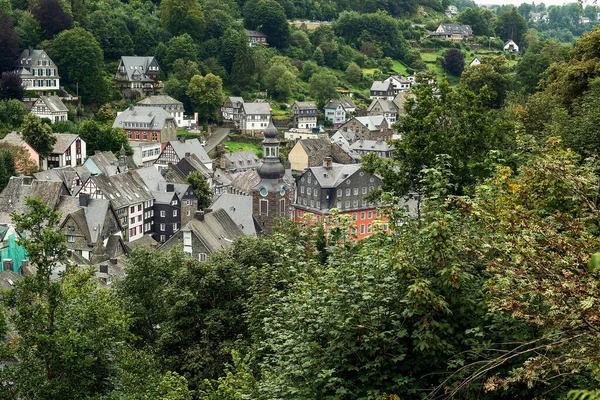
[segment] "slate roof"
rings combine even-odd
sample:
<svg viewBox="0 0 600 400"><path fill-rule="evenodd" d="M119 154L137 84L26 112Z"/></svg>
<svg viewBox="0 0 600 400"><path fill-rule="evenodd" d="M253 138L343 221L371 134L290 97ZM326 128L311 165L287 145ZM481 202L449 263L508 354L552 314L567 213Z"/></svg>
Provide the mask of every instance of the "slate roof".
<svg viewBox="0 0 600 400"><path fill-rule="evenodd" d="M138 176L139 178L151 192L153 198L156 201L164 203L169 203L173 199L173 195L176 194L181 201L186 193L189 189L190 185L185 183L178 183L168 182L154 166L151 166L138 169L132 173ZM167 184L173 184L174 192L167 192Z"/></svg>
<svg viewBox="0 0 600 400"><path fill-rule="evenodd" d="M351 149L357 151L362 151L366 150L376 152L383 152L393 150L394 146L389 145L387 141L379 140L359 140L349 146Z"/></svg>
<svg viewBox="0 0 600 400"><path fill-rule="evenodd" d="M355 109L356 107L355 105L349 97L343 97L345 98L337 99L332 99L326 104L324 108L327 109L335 109L339 106L337 105L342 105L343 108L348 111L348 109Z"/></svg>
<svg viewBox="0 0 600 400"><path fill-rule="evenodd" d="M239 227L223 209L217 209L204 215L204 220L192 219L181 231L191 230L198 239L210 253L229 247L236 237L243 235L243 231Z"/></svg>
<svg viewBox="0 0 600 400"><path fill-rule="evenodd" d="M261 181L261 179L256 170L248 170L236 175L231 182L231 187L243 193L250 194L252 193L252 189Z"/></svg>
<svg viewBox="0 0 600 400"><path fill-rule="evenodd" d="M138 105L149 106L175 105L179 107L183 108L183 104L181 101L177 100L170 96L166 95L152 95L137 102Z"/></svg>
<svg viewBox="0 0 600 400"><path fill-rule="evenodd" d="M472 29L469 25L449 24L442 24L439 26L443 29L444 33L457 34L465 35L466 36L471 35L473 34Z"/></svg>
<svg viewBox="0 0 600 400"><path fill-rule="evenodd" d="M222 157L232 164L227 168L257 168L262 164L262 160L252 151L239 151L235 152L223 153Z"/></svg>
<svg viewBox="0 0 600 400"><path fill-rule="evenodd" d="M50 208L55 209L60 199L60 196L67 193L62 181L42 181L36 180L32 177L11 177L7 185L0 194L0 223L10 223L11 219L9 215L11 212L24 213L28 211L24 201L28 197L39 197L43 203L49 206Z"/></svg>
<svg viewBox="0 0 600 400"><path fill-rule="evenodd" d="M102 152L97 152L93 155L89 156L84 164L88 169L91 174L104 174L110 176L115 175L120 172L126 172L124 171L120 171L119 164L119 160L113 153L108 151ZM135 169L136 165L135 164L132 166L128 159L127 167L131 169Z"/></svg>
<svg viewBox="0 0 600 400"><path fill-rule="evenodd" d="M121 61L124 65L128 80L153 81L145 75L147 73L149 65L154 61L154 56L122 56ZM141 73L141 76L138 74ZM140 78L138 79L138 75Z"/></svg>
<svg viewBox="0 0 600 400"><path fill-rule="evenodd" d="M378 104L381 107L384 113L397 113L398 109L396 105L395 105L393 101L385 99L373 99L372 103L371 103L367 109L367 112L371 112Z"/></svg>
<svg viewBox="0 0 600 400"><path fill-rule="evenodd" d="M239 195L227 193L223 193L217 198L209 208L212 209L223 209L239 227L244 234L252 235L256 235L257 231L255 225L255 221L253 216L252 203L252 196L248 195Z"/></svg>
<svg viewBox="0 0 600 400"><path fill-rule="evenodd" d="M19 132L13 132L15 131L8 133L4 138L0 140L0 143L6 143L10 145L17 146L22 146L25 142L22 137L22 134Z"/></svg>
<svg viewBox="0 0 600 400"><path fill-rule="evenodd" d="M378 131L380 126L383 122L386 119L382 116L363 116L361 117L355 117L355 119L371 131Z"/></svg>
<svg viewBox="0 0 600 400"><path fill-rule="evenodd" d="M190 155L196 155L199 160L204 164L209 164L213 162L202 145L199 139L188 139L186 140L175 140L169 142L180 160L185 157L186 153L190 153Z"/></svg>
<svg viewBox="0 0 600 400"><path fill-rule="evenodd" d="M32 66L37 65L37 62L45 53L48 60L51 60L43 49L24 49L18 59L15 61L14 68L17 69L22 77L31 77L33 76L30 70ZM55 77L58 78L58 76Z"/></svg>
<svg viewBox="0 0 600 400"><path fill-rule="evenodd" d="M138 129L151 130L162 130L167 120L173 120L173 117L161 107L135 106L131 106L117 116L112 126L114 128L118 127L126 129L125 123L137 123L150 124L150 127L144 128L140 128Z"/></svg>
<svg viewBox="0 0 600 400"><path fill-rule="evenodd" d="M383 91L383 92L391 90L390 87L391 85L392 87L392 83L388 81L374 81L370 89L372 91Z"/></svg>
<svg viewBox="0 0 600 400"><path fill-rule="evenodd" d="M347 142L351 143L356 139L356 135L355 132L350 129L340 129L331 137L338 135L338 134L342 136Z"/></svg>
<svg viewBox="0 0 600 400"><path fill-rule="evenodd" d="M341 164L333 163L331 168L327 169L323 166L313 167L309 168L318 181L321 188L334 188L341 184L348 178L361 169L361 164Z"/></svg>
<svg viewBox="0 0 600 400"><path fill-rule="evenodd" d="M80 135L74 134L60 134L56 133L58 134L54 134L55 138L57 139L55 144L53 145L53 149L52 154L63 154Z"/></svg>
<svg viewBox="0 0 600 400"><path fill-rule="evenodd" d="M0 271L0 290L14 289L14 283L23 279L24 279L23 276L16 273L12 271L6 270L2 270L4 271Z"/></svg>
<svg viewBox="0 0 600 400"><path fill-rule="evenodd" d="M302 102L298 101L294 103L293 107L295 107L301 110L316 110L317 108L316 104L313 102Z"/></svg>
<svg viewBox="0 0 600 400"><path fill-rule="evenodd" d="M63 218L60 226L63 227L66 222L68 216L71 216L83 232L89 244L96 244L102 232L107 213L112 212L110 209L110 201L106 199L100 199L88 198L88 205L84 207L80 206L78 197L62 196L56 210L61 213Z"/></svg>
<svg viewBox="0 0 600 400"><path fill-rule="evenodd" d="M84 184L91 175L87 167L82 165L82 166L73 167L69 166L51 169L33 174L37 180L48 181L62 181L66 188L70 191L74 180L78 176L81 182ZM74 187L72 195L75 195L80 187Z"/></svg>
<svg viewBox="0 0 600 400"><path fill-rule="evenodd" d="M123 173L110 176L103 174L90 177L100 189L106 198L109 199L114 209L118 210L124 207L152 199L149 189L144 185L140 178L128 173Z"/></svg>
<svg viewBox="0 0 600 400"><path fill-rule="evenodd" d="M245 29L245 33L250 37L262 37L266 38L267 36L267 35L261 32L253 30L249 30Z"/></svg>
<svg viewBox="0 0 600 400"><path fill-rule="evenodd" d="M267 102L250 102L248 103L243 103L242 109L244 114L249 115L262 115L271 114L271 105Z"/></svg>
<svg viewBox="0 0 600 400"><path fill-rule="evenodd" d="M40 96L40 100L49 108L52 113L63 112L68 112L68 109L58 96L54 95L52 96Z"/></svg>
<svg viewBox="0 0 600 400"><path fill-rule="evenodd" d="M416 95L412 93L408 92L399 92L395 97L393 101L393 103L397 106L398 110L401 114L405 112L404 105L408 99L416 99Z"/></svg>

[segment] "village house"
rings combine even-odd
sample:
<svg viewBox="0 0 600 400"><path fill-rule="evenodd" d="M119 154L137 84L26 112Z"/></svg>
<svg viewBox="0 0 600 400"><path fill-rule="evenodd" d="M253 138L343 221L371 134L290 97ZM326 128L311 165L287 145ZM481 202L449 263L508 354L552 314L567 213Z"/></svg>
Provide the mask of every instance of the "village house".
<svg viewBox="0 0 600 400"><path fill-rule="evenodd" d="M145 167L152 166L161 154L162 148L162 144L157 142L130 142L130 146L132 149L133 153L131 157L133 161L137 167Z"/></svg>
<svg viewBox="0 0 600 400"><path fill-rule="evenodd" d="M118 114L112 126L114 128L121 128L125 130L129 141L153 142L164 143L177 139L177 125L174 118L166 111L160 107L135 106L131 106L124 111Z"/></svg>
<svg viewBox="0 0 600 400"><path fill-rule="evenodd" d="M252 196L227 193L223 193L216 198L209 208L213 210L222 209L224 210L242 231L246 235L250 235L255 236L261 232L260 227L253 215L252 208Z"/></svg>
<svg viewBox="0 0 600 400"><path fill-rule="evenodd" d="M294 205L296 221L300 222L305 220L307 214L312 214L317 223L328 223L331 209L336 208L341 215L350 215L356 224L355 234L357 240L370 236L374 231L373 222L377 220L386 221L385 216L381 214L379 210L380 204L369 201L365 197L374 190L381 189L382 182L380 177L364 172L360 164L343 165L332 163L332 159L326 159L321 166L312 167L300 176L297 193L297 198Z"/></svg>
<svg viewBox="0 0 600 400"><path fill-rule="evenodd" d="M136 106L145 107L159 107L163 109L171 115L179 128L185 126L184 119L184 108L183 103L167 95L151 95L137 102Z"/></svg>
<svg viewBox="0 0 600 400"><path fill-rule="evenodd" d="M291 128L284 132L284 139L290 142L295 142L302 139L308 139L327 138L328 136L327 132L321 128L305 129Z"/></svg>
<svg viewBox="0 0 600 400"><path fill-rule="evenodd" d="M114 79L118 90L122 93L124 97L130 98L141 97L153 93L161 87L162 83L159 79L162 73L159 65L154 56L122 56L119 63Z"/></svg>
<svg viewBox="0 0 600 400"><path fill-rule="evenodd" d="M266 129L271 121L271 108L269 103L262 101L256 102L244 103L243 104L240 117L240 128L243 133L250 133L252 134L262 132Z"/></svg>
<svg viewBox="0 0 600 400"><path fill-rule="evenodd" d="M60 79L57 67L44 50L28 48L24 50L15 63L14 68L22 80L25 90L32 90L42 95L47 94L54 94L60 90Z"/></svg>
<svg viewBox="0 0 600 400"><path fill-rule="evenodd" d="M395 123L398 117L398 107L393 101L385 99L374 99L370 105L367 109L367 116L382 116L391 124Z"/></svg>
<svg viewBox="0 0 600 400"><path fill-rule="evenodd" d="M112 176L117 174L126 172L137 167L132 161L131 157L127 157L123 147L120 151L120 156L117 158L112 152L108 151L100 152L102 151L95 151L93 155L89 156L86 160L84 164L88 169L92 175L103 174L108 176Z"/></svg>
<svg viewBox="0 0 600 400"><path fill-rule="evenodd" d="M288 159L293 172L304 172L307 168L322 165L324 159L328 157L332 158L336 162L342 164L351 164L356 163L356 160L348 154L339 146L335 143L333 143L327 138L322 138L318 139L307 139L299 140L288 154Z"/></svg>
<svg viewBox="0 0 600 400"><path fill-rule="evenodd" d="M157 249L160 251L167 251L176 246L183 246L183 252L192 257L202 261L206 261L209 255L217 251L230 247L236 238L244 234L242 231L226 212L222 209L218 209L213 211L209 210L201 211L197 211L194 219L179 230Z"/></svg>
<svg viewBox="0 0 600 400"><path fill-rule="evenodd" d="M391 82L393 86L394 90L394 94L398 94L400 92L406 92L410 91L412 84L412 80L402 76L398 75L394 75L389 77L383 82Z"/></svg>
<svg viewBox="0 0 600 400"><path fill-rule="evenodd" d="M53 123L68 120L68 109L60 99L58 96L53 95L51 96L40 96L33 104L30 110L31 113L41 118L47 118Z"/></svg>
<svg viewBox="0 0 600 400"><path fill-rule="evenodd" d="M221 108L221 112L224 120L231 120L239 124L240 120L244 101L242 97L230 96L226 98L226 100Z"/></svg>
<svg viewBox="0 0 600 400"><path fill-rule="evenodd" d="M0 224L7 224L12 225L12 218L10 214L13 212L22 214L28 211L26 204L26 198L31 197L38 197L41 202L53 210L55 210L62 195L69 195L68 191L63 183L59 181L43 181L37 180L30 176L12 176L6 186L0 194Z"/></svg>
<svg viewBox="0 0 600 400"><path fill-rule="evenodd" d="M354 132L346 127L339 129L332 135L330 139L332 143L335 143L346 152L350 152L350 145L355 142L356 136Z"/></svg>
<svg viewBox="0 0 600 400"><path fill-rule="evenodd" d="M268 46L267 40L267 36L263 33L258 31L245 29L244 31L248 37L248 43L250 47L254 47L258 45Z"/></svg>
<svg viewBox="0 0 600 400"><path fill-rule="evenodd" d="M348 114L356 112L356 107L350 98L346 97L346 98L330 100L325 106L324 109L325 120L331 121L334 125L338 125L345 122L348 118Z"/></svg>
<svg viewBox="0 0 600 400"><path fill-rule="evenodd" d="M262 165L262 160L252 151L239 151L235 152L226 152L222 154L220 162L220 168L228 172L242 172L251 169L256 169Z"/></svg>
<svg viewBox="0 0 600 400"><path fill-rule="evenodd" d="M153 206L152 235L155 240L159 242L165 242L184 225L188 223L194 216L198 204L198 200L189 184L175 183L167 182L157 169L153 167L147 167L136 170L134 174L138 176L150 192L153 200Z"/></svg>
<svg viewBox="0 0 600 400"><path fill-rule="evenodd" d="M368 154L373 153L380 158L391 158L392 154L395 149L393 145L390 145L387 141L379 140L358 140L350 145L350 150L360 155L361 157Z"/></svg>
<svg viewBox="0 0 600 400"><path fill-rule="evenodd" d="M201 143L198 139L179 139L169 141L164 147L160 155L154 163L154 166L160 171L168 169L169 164L177 164L184 156L195 155L205 165L207 169L212 170L212 161Z"/></svg>
<svg viewBox="0 0 600 400"><path fill-rule="evenodd" d="M317 123L317 105L313 102L300 102L296 101L293 105L291 109L291 114L293 118L295 127L301 129L311 129L316 127Z"/></svg>
<svg viewBox="0 0 600 400"><path fill-rule="evenodd" d="M62 215L63 219L59 226L65 236L67 248L92 263L97 263L118 257L128 252L121 235L122 229L117 216L109 201L105 199L90 199L88 195L83 194L78 197L62 196L56 210Z"/></svg>
<svg viewBox="0 0 600 400"><path fill-rule="evenodd" d="M445 15L449 18L453 18L457 16L458 14L458 9L457 7L453 5L449 5L446 10L445 13Z"/></svg>
<svg viewBox="0 0 600 400"><path fill-rule="evenodd" d="M354 132L356 136L356 140L362 139L369 140L386 140L391 139L393 132L387 120L382 116L365 116L361 117L354 117L349 121L341 126L342 129L345 128Z"/></svg>
<svg viewBox="0 0 600 400"><path fill-rule="evenodd" d="M394 90L394 86L392 82L388 81L373 81L370 91L370 99L382 99L393 100L395 94Z"/></svg>
<svg viewBox="0 0 600 400"><path fill-rule="evenodd" d="M504 45L504 51L509 52L513 52L518 53L519 51L519 46L511 39L512 40L508 40Z"/></svg>
<svg viewBox="0 0 600 400"><path fill-rule="evenodd" d="M91 175L91 173L85 165L81 165L74 167L69 166L51 169L33 174L36 180L45 181L55 181L62 182L67 191L68 195L75 196L79 191L83 185Z"/></svg>
<svg viewBox="0 0 600 400"><path fill-rule="evenodd" d="M472 28L468 25L450 24L440 24L435 32L431 32L430 36L441 40L460 41L465 40L470 41L474 39Z"/></svg>
<svg viewBox="0 0 600 400"><path fill-rule="evenodd" d="M119 219L119 222L123 228L125 241L130 242L141 238L147 233L151 233L153 229L153 218L154 214L153 205L153 199L148 189L140 179L129 173L122 173L109 176L103 174L93 175L86 181L77 196L88 195L90 199L105 199L109 200Z"/></svg>
<svg viewBox="0 0 600 400"><path fill-rule="evenodd" d="M51 153L46 160L42 160L41 169L49 169L70 166L74 167L82 164L86 156L86 142L76 134L55 134L56 140Z"/></svg>

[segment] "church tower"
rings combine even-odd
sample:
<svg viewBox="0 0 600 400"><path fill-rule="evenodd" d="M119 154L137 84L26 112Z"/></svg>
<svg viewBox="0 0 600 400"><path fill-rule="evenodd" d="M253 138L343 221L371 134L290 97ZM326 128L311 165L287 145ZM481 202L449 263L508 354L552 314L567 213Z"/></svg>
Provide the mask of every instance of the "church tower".
<svg viewBox="0 0 600 400"><path fill-rule="evenodd" d="M271 122L264 132L264 139L262 143L263 151L263 164L257 171L261 181L252 189L253 205L253 215L262 228L264 233L268 235L272 233L275 223L275 218L289 218L289 201L288 189L284 181L285 169L279 159L279 141L277 137L278 132L271 119Z"/></svg>

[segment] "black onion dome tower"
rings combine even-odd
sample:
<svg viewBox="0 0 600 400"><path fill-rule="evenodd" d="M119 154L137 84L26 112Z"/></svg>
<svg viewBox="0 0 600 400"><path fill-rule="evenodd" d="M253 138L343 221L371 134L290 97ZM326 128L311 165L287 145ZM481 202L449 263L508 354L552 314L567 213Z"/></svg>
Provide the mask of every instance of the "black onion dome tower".
<svg viewBox="0 0 600 400"><path fill-rule="evenodd" d="M276 223L275 218L288 218L289 200L287 193L288 189L284 181L285 169L279 159L279 147L278 132L271 119L271 121L264 132L264 139L262 143L263 151L263 163L257 171L261 181L252 189L253 205L253 213L255 218L259 223L265 234L271 234Z"/></svg>

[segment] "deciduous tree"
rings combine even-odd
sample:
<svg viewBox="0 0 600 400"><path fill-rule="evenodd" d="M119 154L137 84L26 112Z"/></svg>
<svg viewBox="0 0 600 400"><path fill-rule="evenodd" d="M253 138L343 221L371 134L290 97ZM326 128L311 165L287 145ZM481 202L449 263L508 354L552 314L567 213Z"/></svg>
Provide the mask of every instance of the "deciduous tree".
<svg viewBox="0 0 600 400"><path fill-rule="evenodd" d="M188 87L187 93L195 110L199 113L200 116L206 120L216 120L218 117L218 111L222 104L225 97L223 91L221 78L215 75L209 73L206 76L196 75L191 79Z"/></svg>
<svg viewBox="0 0 600 400"><path fill-rule="evenodd" d="M195 195L198 199L198 209L202 210L209 207L212 203L213 194L209 186L207 181L204 177L200 172L191 172L186 178L186 183L190 185Z"/></svg>
<svg viewBox="0 0 600 400"><path fill-rule="evenodd" d="M35 17L40 23L41 31L46 39L52 39L58 34L64 30L71 29L73 25L73 19L71 15L64 10L62 4L57 0L39 0L39 2L33 7L32 12Z"/></svg>
<svg viewBox="0 0 600 400"><path fill-rule="evenodd" d="M11 99L22 100L25 92L23 87L23 83L21 77L15 72L3 72L0 81L0 99Z"/></svg>
<svg viewBox="0 0 600 400"><path fill-rule="evenodd" d="M322 108L328 100L338 97L337 91L338 81L336 76L326 70L323 70L313 75L310 79L310 94L317 102L319 108Z"/></svg>
<svg viewBox="0 0 600 400"><path fill-rule="evenodd" d="M27 114L24 118L23 123L20 129L22 133L24 141L34 148L42 158L47 158L52 152L53 146L56 142L56 138L53 133L51 127L34 114Z"/></svg>
<svg viewBox="0 0 600 400"><path fill-rule="evenodd" d="M13 66L19 55L19 39L15 30L12 18L7 15L0 12L0 73L13 70Z"/></svg>
<svg viewBox="0 0 600 400"><path fill-rule="evenodd" d="M464 70L465 64L465 57L463 52L456 48L452 48L447 50L443 53L442 64L443 68L450 74L456 76L460 76Z"/></svg>
<svg viewBox="0 0 600 400"><path fill-rule="evenodd" d="M196 40L201 39L205 28L205 20L200 3L196 0L165 0L160 3L161 20L164 27L174 36L188 34Z"/></svg>

